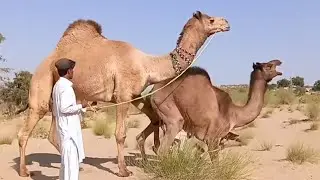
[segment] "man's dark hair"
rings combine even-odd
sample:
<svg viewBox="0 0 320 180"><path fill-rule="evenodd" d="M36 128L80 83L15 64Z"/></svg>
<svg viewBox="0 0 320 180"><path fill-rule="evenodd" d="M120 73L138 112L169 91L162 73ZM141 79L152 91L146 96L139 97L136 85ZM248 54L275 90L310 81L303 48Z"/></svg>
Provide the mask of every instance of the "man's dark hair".
<svg viewBox="0 0 320 180"><path fill-rule="evenodd" d="M55 66L57 69L59 76L62 77L66 75L69 69L73 69L74 68L76 63L73 60L65 58L61 58L63 59L59 59L55 64Z"/></svg>

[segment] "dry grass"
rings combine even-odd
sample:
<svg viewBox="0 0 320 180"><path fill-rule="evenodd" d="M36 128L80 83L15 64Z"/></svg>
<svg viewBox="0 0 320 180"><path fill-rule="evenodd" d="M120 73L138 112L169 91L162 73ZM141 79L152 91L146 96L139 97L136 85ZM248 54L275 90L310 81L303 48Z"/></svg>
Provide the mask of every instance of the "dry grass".
<svg viewBox="0 0 320 180"><path fill-rule="evenodd" d="M14 140L14 137L12 136L4 136L0 137L0 145L5 145L3 144L11 145L13 140Z"/></svg>
<svg viewBox="0 0 320 180"><path fill-rule="evenodd" d="M312 122L314 123L310 124L310 128L307 130L311 131L314 131L319 129L319 123L317 122Z"/></svg>
<svg viewBox="0 0 320 180"><path fill-rule="evenodd" d="M310 120L314 121L318 121L320 117L320 108L318 103L313 102L309 102L306 107L305 112L305 114L309 119Z"/></svg>
<svg viewBox="0 0 320 180"><path fill-rule="evenodd" d="M315 163L318 162L319 158L319 154L314 149L310 147L306 147L304 144L300 143L298 143L291 145L287 150L287 155L286 159L289 161L294 162L292 163L302 164L305 162Z"/></svg>
<svg viewBox="0 0 320 180"><path fill-rule="evenodd" d="M258 150L261 151L270 151L272 149L273 145L273 143L268 141L264 141L259 145Z"/></svg>
<svg viewBox="0 0 320 180"><path fill-rule="evenodd" d="M281 88L274 91L267 90L264 96L265 96L264 101L264 107L268 106L271 107L279 107L282 105L290 105L294 103L297 98L294 93L291 89L285 89ZM226 90L229 94L234 102L239 105L243 105L246 103L248 96L248 89L241 88L235 89L230 89Z"/></svg>
<svg viewBox="0 0 320 180"><path fill-rule="evenodd" d="M47 139L48 137L51 123L51 119L49 120L48 121L45 117L44 119L40 120L32 132L32 133L31 137L36 138Z"/></svg>
<svg viewBox="0 0 320 180"><path fill-rule="evenodd" d="M292 105L289 105L287 110L289 110L287 111L291 113L295 110L294 109Z"/></svg>
<svg viewBox="0 0 320 180"><path fill-rule="evenodd" d="M300 103L296 106L296 110L299 111L303 111L303 105L301 105Z"/></svg>
<svg viewBox="0 0 320 180"><path fill-rule="evenodd" d="M282 89L277 90L277 95L276 93L278 104L283 105L291 105L294 101L296 97L295 96L293 92L291 91L293 90L287 89L289 90L284 89L280 88Z"/></svg>
<svg viewBox="0 0 320 180"><path fill-rule="evenodd" d="M261 117L262 118L269 118L273 112L273 108L272 110L271 108L267 110Z"/></svg>
<svg viewBox="0 0 320 180"><path fill-rule="evenodd" d="M109 114L105 112L97 114L93 114L94 124L92 129L94 134L98 136L103 136L106 138L111 138L114 133L115 127L115 120L111 118L109 118Z"/></svg>
<svg viewBox="0 0 320 180"><path fill-rule="evenodd" d="M210 162L198 151L193 148L187 143L183 143L181 146L174 145L171 151L167 153L157 156L157 159L154 161L148 161L141 164L145 172L147 173L148 179L171 180L195 180L193 179L202 180L237 180L248 179L250 178L252 169L249 166L251 162L249 157L246 155L238 153L233 153L229 152L221 153L218 158Z"/></svg>
<svg viewBox="0 0 320 180"><path fill-rule="evenodd" d="M131 119L127 121L126 122L126 127L129 128L139 128L140 127L140 123L139 119Z"/></svg>

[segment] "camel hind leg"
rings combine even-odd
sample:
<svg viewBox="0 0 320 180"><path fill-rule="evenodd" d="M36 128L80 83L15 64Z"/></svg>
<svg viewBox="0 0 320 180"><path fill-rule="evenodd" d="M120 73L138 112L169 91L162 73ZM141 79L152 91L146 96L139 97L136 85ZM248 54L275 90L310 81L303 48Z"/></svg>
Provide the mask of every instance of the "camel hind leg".
<svg viewBox="0 0 320 180"><path fill-rule="evenodd" d="M19 171L20 176L25 177L29 176L30 174L26 167L26 165L25 152L27 143L32 131L40 119L42 119L45 113L41 113L37 110L32 108L30 108L29 114L23 125L18 134L18 142L20 154L20 173Z"/></svg>
<svg viewBox="0 0 320 180"><path fill-rule="evenodd" d="M153 132L154 132L154 145L153 149L156 154L158 148L160 145L159 133L159 129L160 123L156 113L153 110L151 106L150 101L148 98L147 100L143 100L131 102L135 106L148 117L151 122L150 123L143 131L136 136L137 144L140 150L141 154L143 160L146 160L145 146L145 142L148 136ZM142 104L140 103L143 103L143 107L139 106Z"/></svg>
<svg viewBox="0 0 320 180"><path fill-rule="evenodd" d="M18 136L18 143L19 147L20 155L19 175L25 177L30 175L27 169L26 165L26 161L25 152L28 140L34 128L40 119L42 119L49 110L49 103L53 85L53 77L50 71L41 71L42 69L38 72L36 71L31 80L29 94L29 113L22 127L19 131ZM42 64L41 68L46 68L45 65L47 64ZM45 72L48 74L41 74Z"/></svg>
<svg viewBox="0 0 320 180"><path fill-rule="evenodd" d="M57 135L56 120L54 115L52 115L52 120L50 129L48 139L51 144L55 147L57 151L61 154L60 149L59 141Z"/></svg>

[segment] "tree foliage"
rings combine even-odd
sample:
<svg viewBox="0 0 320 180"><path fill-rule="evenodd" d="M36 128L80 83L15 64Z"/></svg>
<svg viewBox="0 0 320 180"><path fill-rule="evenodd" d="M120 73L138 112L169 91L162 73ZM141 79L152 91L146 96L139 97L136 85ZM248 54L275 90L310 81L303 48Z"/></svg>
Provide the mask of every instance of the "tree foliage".
<svg viewBox="0 0 320 180"><path fill-rule="evenodd" d="M312 89L314 91L320 91L320 80L319 80L315 81L315 82Z"/></svg>
<svg viewBox="0 0 320 180"><path fill-rule="evenodd" d="M3 41L5 40L5 38L0 32L0 44L4 42ZM5 60L0 53L0 61L4 61Z"/></svg>
<svg viewBox="0 0 320 180"><path fill-rule="evenodd" d="M277 84L271 83L273 84L269 84L268 87L269 90L273 90L277 88Z"/></svg>
<svg viewBox="0 0 320 180"><path fill-rule="evenodd" d="M283 78L285 79L278 80L277 83L278 87L289 87L290 85L290 80Z"/></svg>
<svg viewBox="0 0 320 180"><path fill-rule="evenodd" d="M1 100L10 106L13 106L17 108L24 107L28 104L28 96L30 83L32 75L30 72L26 71L22 71L15 73L15 76L12 81L7 81L4 83L4 87L0 90L0 96Z"/></svg>
<svg viewBox="0 0 320 180"><path fill-rule="evenodd" d="M3 82L5 78L4 79L3 75L8 73L12 70L10 68L2 67L0 67L0 82ZM5 38L0 32L0 44L4 42L3 41L5 40ZM0 53L0 61L4 62L5 60L5 59Z"/></svg>
<svg viewBox="0 0 320 180"><path fill-rule="evenodd" d="M299 87L304 87L304 78L299 76L295 76L297 77L293 77L292 80L292 84Z"/></svg>

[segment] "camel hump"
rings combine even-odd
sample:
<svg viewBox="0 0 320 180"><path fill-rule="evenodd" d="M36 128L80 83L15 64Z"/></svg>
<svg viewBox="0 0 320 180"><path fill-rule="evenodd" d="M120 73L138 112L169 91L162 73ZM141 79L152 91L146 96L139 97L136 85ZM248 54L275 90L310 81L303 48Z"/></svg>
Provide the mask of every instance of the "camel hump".
<svg viewBox="0 0 320 180"><path fill-rule="evenodd" d="M86 20L82 19L79 19L75 21L68 26L63 35L64 36L65 36L70 33L69 32L79 29L85 30L86 29L90 30L89 29L94 31L100 35L102 34L102 28L100 24L99 24L95 21L90 19Z"/></svg>
<svg viewBox="0 0 320 180"><path fill-rule="evenodd" d="M191 67L186 70L185 75L189 76L190 75L201 75L205 77L210 81L211 81L210 77L208 73L205 69L198 66L193 66Z"/></svg>

